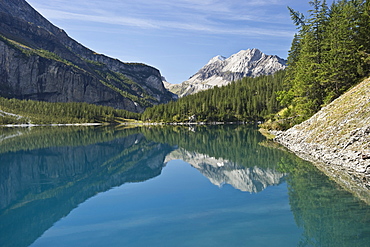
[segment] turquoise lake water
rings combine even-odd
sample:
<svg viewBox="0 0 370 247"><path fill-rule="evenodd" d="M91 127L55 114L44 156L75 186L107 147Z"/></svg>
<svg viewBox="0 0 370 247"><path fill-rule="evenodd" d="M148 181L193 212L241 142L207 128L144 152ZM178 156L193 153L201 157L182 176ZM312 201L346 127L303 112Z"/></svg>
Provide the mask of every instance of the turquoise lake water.
<svg viewBox="0 0 370 247"><path fill-rule="evenodd" d="M173 127L140 127L126 129L122 127L79 127L16 129L0 129L0 246L34 247L61 246L265 246L370 246L370 206L350 194L315 168L311 163L302 160L290 153L276 148L276 144L266 141L255 128L246 126L201 126L193 127L177 126Z"/></svg>

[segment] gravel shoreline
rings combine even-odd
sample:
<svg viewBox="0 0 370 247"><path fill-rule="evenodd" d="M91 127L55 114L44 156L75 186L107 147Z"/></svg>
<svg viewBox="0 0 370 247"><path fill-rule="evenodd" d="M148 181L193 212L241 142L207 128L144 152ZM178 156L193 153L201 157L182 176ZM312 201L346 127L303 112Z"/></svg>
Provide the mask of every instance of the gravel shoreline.
<svg viewBox="0 0 370 247"><path fill-rule="evenodd" d="M320 170L333 179L344 188L363 200L370 204L370 155L367 149L353 150L347 148L350 144L345 144L343 148L334 148L315 142L307 142L303 132L294 128L284 132L280 131L270 132L275 135L274 141L282 145L301 158L311 162ZM353 132L354 134L352 139L368 138L370 131L370 127L358 130Z"/></svg>
<svg viewBox="0 0 370 247"><path fill-rule="evenodd" d="M309 119L285 131L272 131L271 133L275 135L275 141L281 144L300 157L313 163L321 170L338 183L348 190L356 194L370 204L370 77L354 87L322 109Z"/></svg>

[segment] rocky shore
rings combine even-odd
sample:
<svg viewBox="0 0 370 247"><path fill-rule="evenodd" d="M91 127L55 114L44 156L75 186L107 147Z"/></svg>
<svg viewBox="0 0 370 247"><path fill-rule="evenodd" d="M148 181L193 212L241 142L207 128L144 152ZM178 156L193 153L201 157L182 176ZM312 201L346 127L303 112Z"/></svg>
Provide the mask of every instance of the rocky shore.
<svg viewBox="0 0 370 247"><path fill-rule="evenodd" d="M370 77L358 85L342 96L325 107L311 118L304 122L286 131L280 132L271 132L276 136L274 140L287 148L303 159L313 162L316 166L330 177L334 179L345 188L356 194L361 198L370 203Z"/></svg>

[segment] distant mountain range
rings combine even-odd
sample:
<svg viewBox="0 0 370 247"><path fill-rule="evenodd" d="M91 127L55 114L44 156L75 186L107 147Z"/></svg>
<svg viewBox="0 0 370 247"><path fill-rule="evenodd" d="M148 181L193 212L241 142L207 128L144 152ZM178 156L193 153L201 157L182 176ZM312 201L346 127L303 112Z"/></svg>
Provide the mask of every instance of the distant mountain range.
<svg viewBox="0 0 370 247"><path fill-rule="evenodd" d="M165 82L164 84L167 89L181 97L218 86L222 86L243 78L244 77L256 77L262 75L267 75L275 73L275 72L286 68L286 61L275 55L267 55L257 49L246 49L234 54L228 58L219 55L213 58L202 68L194 75L190 77L190 79L179 84L172 84Z"/></svg>
<svg viewBox="0 0 370 247"><path fill-rule="evenodd" d="M85 47L71 38L62 30L52 24L36 11L25 0L6 0L0 2L0 97L26 99L51 102L85 102L100 105L110 106L135 112L142 112L145 108L153 105L170 101L174 95L164 88L159 70L144 64L132 63L125 63L95 52Z"/></svg>

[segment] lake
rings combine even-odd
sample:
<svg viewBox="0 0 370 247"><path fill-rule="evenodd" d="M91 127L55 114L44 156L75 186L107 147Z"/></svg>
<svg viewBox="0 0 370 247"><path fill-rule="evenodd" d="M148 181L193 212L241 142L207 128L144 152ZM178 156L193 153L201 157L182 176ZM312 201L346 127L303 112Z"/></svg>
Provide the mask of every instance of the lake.
<svg viewBox="0 0 370 247"><path fill-rule="evenodd" d="M253 127L234 125L218 126L158 126L129 128L121 127L56 127L0 128L0 246L32 247L85 246L270 246L370 246L370 206L343 189L309 163L282 149L276 144L268 141Z"/></svg>

